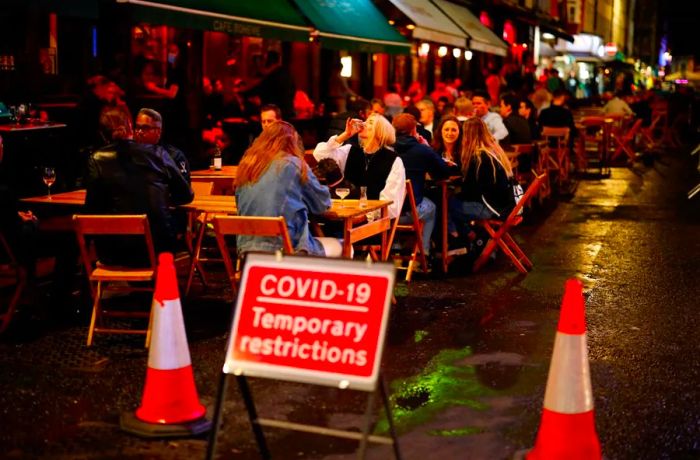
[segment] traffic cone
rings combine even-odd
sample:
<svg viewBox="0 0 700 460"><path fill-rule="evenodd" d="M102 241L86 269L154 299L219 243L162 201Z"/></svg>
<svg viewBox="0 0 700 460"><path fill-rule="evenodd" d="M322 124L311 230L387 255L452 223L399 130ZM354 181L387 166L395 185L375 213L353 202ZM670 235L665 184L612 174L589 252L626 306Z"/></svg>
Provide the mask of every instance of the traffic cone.
<svg viewBox="0 0 700 460"><path fill-rule="evenodd" d="M593 400L587 351L585 315L582 291L582 282L571 279L566 282L564 295L545 394L543 414L535 446L525 457L529 460L547 459L588 460L601 458L601 449L594 422Z"/></svg>
<svg viewBox="0 0 700 460"><path fill-rule="evenodd" d="M205 419L206 408L200 403L195 385L181 307L173 257L172 253L160 253L154 295L152 335L149 352L147 375L141 405L135 412L135 417L130 413L122 415L121 425L124 430L144 436L182 436L201 433L209 429L211 422Z"/></svg>

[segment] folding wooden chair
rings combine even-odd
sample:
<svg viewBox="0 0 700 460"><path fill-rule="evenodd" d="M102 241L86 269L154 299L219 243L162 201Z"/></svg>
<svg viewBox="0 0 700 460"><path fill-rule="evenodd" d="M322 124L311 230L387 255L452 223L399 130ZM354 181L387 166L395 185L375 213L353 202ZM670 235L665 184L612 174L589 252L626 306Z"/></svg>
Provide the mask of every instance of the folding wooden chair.
<svg viewBox="0 0 700 460"><path fill-rule="evenodd" d="M632 124L631 128L612 133L612 141L615 148L614 152L610 160L614 160L623 155L623 153L627 155L629 162L633 162L636 158L634 150L634 143L636 135L640 132L643 121L642 119L638 119Z"/></svg>
<svg viewBox="0 0 700 460"><path fill-rule="evenodd" d="M557 184L567 183L569 176L570 165L569 148L569 141L570 131L568 127L543 127L542 134L543 138L555 144L549 148L553 149L554 155L549 155L550 164L548 169L557 172Z"/></svg>
<svg viewBox="0 0 700 460"><path fill-rule="evenodd" d="M654 112L652 116L652 121L650 126L641 128L642 139L647 143L646 147L650 149L659 147L663 139L663 133L665 117L665 112ZM656 133L660 130L662 131L661 136L657 137Z"/></svg>
<svg viewBox="0 0 700 460"><path fill-rule="evenodd" d="M406 195L409 205L409 211L411 218L411 223L401 224L397 218L392 225L387 246L384 251L382 260L387 260L391 252L391 248L397 232L407 233L412 238L414 238L412 251L410 256L403 256L400 254L395 254L393 258L402 262L408 260L407 266L399 265L397 269L406 271L405 280L410 283L413 271L418 262L424 272L428 272L428 265L426 256L423 249L423 239L422 234L424 222L419 217L411 180L406 181Z"/></svg>
<svg viewBox="0 0 700 460"><path fill-rule="evenodd" d="M521 273L525 274L533 267L532 263L510 235L510 230L521 223L523 219L519 212L534 197L543 181L545 176L544 174L539 174L530 185L522 198L504 221L492 219L475 220L476 225L483 227L489 234L490 238L483 251L473 265L473 272L477 272L488 260L493 251L498 247L508 256L516 267Z"/></svg>
<svg viewBox="0 0 700 460"><path fill-rule="evenodd" d="M18 264L10 247L1 232L0 235L0 290L7 291L7 296L3 295L3 302L7 299L6 305L0 309L0 334L6 330L9 325L26 284L26 270Z"/></svg>
<svg viewBox="0 0 700 460"><path fill-rule="evenodd" d="M536 149L537 157L533 170L534 176L542 175L544 177L538 191L538 201L542 204L547 197L551 196L551 184L549 175L550 171L549 167L550 161L551 148L549 146L547 141L537 141L534 145Z"/></svg>
<svg viewBox="0 0 700 460"><path fill-rule="evenodd" d="M234 293L236 292L239 275L239 259L237 256L235 266L231 257L229 248L224 237L229 236L245 235L263 237L281 237L281 248L284 254L293 254L294 250L284 217L260 217L238 216L215 216L212 221L219 249Z"/></svg>
<svg viewBox="0 0 700 460"><path fill-rule="evenodd" d="M146 334L145 346L149 347L151 332L151 304L148 312L121 311L103 309L101 302L103 293L107 291L153 291L153 286L139 287L130 286L126 283L143 282L153 283L155 279L156 261L151 234L146 215L74 215L73 218L82 260L89 280L93 299L93 309L88 333L87 346L92 345L94 333ZM148 266L140 268L106 265L97 260L95 249L89 247L86 237L93 236L139 236L143 237L146 249L148 261ZM115 328L105 327L102 322L102 317L139 318L148 318L148 327L144 329Z"/></svg>

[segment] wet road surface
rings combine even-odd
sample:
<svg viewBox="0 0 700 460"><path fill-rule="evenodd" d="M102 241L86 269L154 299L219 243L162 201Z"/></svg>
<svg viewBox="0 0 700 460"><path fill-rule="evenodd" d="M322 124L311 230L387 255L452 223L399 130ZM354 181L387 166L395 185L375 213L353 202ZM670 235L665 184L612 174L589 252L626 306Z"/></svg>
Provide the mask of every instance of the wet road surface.
<svg viewBox="0 0 700 460"><path fill-rule="evenodd" d="M476 276L453 273L443 279L419 279L396 287L398 302L392 311L383 365L404 459L501 459L532 446L537 430L564 282L570 276L583 280L587 309L589 354L598 433L606 459L700 459L700 341L698 330L700 200L686 201L685 193L697 179L692 163L683 156L668 156L649 167L614 168L612 178L581 180L574 197L541 208L515 234L536 267L528 276L518 275L502 256ZM94 347L85 348L86 320L59 324L27 308L0 342L0 458L82 458L179 459L203 458L207 439L144 440L122 432L118 427L120 413L135 410L140 401L147 356L139 338L98 336ZM251 378L252 389L261 416L344 429L360 429L367 394L313 386ZM220 300L222 289L195 292L183 303L197 388L204 403L213 403L223 359L230 304ZM355 459L356 442L267 428L266 435L274 459ZM218 452L220 458L259 459L237 386L232 380L227 396ZM368 459L392 459L390 447L370 446ZM386 434L386 419L377 406L374 433Z"/></svg>

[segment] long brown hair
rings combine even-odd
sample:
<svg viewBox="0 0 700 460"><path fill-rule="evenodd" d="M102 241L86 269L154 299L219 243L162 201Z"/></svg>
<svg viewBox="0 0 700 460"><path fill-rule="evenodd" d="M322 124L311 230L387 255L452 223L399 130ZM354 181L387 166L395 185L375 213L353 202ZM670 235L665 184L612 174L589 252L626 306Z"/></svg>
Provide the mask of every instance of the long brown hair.
<svg viewBox="0 0 700 460"><path fill-rule="evenodd" d="M471 165L472 160L474 159L477 171L481 165L482 160L482 156L481 152L485 152L492 163L497 162L502 166L508 177L512 177L513 173L510 161L505 153L498 143L489 131L485 123L479 117L473 117L466 120L462 126L463 131L461 159L462 172L465 177ZM496 181L496 168L494 163L494 181Z"/></svg>
<svg viewBox="0 0 700 460"><path fill-rule="evenodd" d="M256 183L276 158L288 155L301 159L300 183L305 184L308 177L307 173L308 167L304 160L304 149L300 138L294 127L290 123L283 121L276 121L265 129L245 152L238 166L236 181L236 186L242 186L248 183Z"/></svg>
<svg viewBox="0 0 700 460"><path fill-rule="evenodd" d="M450 121L457 124L459 131L459 135L454 145L452 154L454 155L453 162L461 161L461 153L463 133L463 129L462 122L458 120L456 116L450 115L442 117L437 129L434 130L432 146L435 151L441 154L446 153L447 149L442 134L442 130L445 123Z"/></svg>

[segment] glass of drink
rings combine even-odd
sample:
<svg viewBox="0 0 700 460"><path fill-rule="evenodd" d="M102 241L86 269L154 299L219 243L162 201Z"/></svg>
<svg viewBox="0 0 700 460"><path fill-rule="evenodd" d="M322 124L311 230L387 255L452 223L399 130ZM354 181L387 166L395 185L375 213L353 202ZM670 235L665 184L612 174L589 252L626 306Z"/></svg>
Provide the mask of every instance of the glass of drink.
<svg viewBox="0 0 700 460"><path fill-rule="evenodd" d="M350 191L350 189L345 187L340 187L335 189L335 192L337 195L341 200L341 207L344 207L343 200L349 195Z"/></svg>
<svg viewBox="0 0 700 460"><path fill-rule="evenodd" d="M367 194L367 187L365 186L361 186L360 189L359 207L362 208L366 208L368 203Z"/></svg>
<svg viewBox="0 0 700 460"><path fill-rule="evenodd" d="M56 179L56 173L55 168L51 167L46 167L43 171L43 181L46 185L48 190L48 198L51 199L50 189Z"/></svg>

